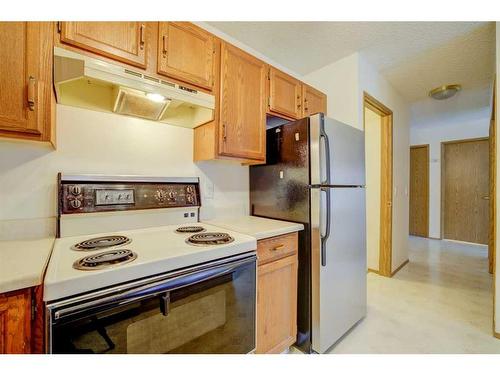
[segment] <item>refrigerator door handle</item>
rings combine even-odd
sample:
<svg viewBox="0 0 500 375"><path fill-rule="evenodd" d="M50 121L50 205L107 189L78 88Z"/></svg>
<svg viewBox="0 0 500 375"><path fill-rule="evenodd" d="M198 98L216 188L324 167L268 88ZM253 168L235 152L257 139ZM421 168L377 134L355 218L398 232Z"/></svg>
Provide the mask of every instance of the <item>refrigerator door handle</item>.
<svg viewBox="0 0 500 375"><path fill-rule="evenodd" d="M331 180L331 175L330 177L331 172L330 165L330 146L328 137L324 128L324 122L322 122L320 128L320 139L323 139L324 145L325 170L326 169L324 176L325 176L325 180L322 180L321 183L323 185L329 185ZM320 177L323 178L323 176Z"/></svg>
<svg viewBox="0 0 500 375"><path fill-rule="evenodd" d="M320 192L324 192L326 196L326 213L325 234L321 233L321 264L323 267L326 266L326 243L330 235L331 219L331 189L322 187Z"/></svg>

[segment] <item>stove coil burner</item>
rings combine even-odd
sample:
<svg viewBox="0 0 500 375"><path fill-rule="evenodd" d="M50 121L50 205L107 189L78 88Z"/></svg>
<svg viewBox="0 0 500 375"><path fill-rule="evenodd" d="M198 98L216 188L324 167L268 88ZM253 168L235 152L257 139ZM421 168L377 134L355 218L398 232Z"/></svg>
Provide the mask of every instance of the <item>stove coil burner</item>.
<svg viewBox="0 0 500 375"><path fill-rule="evenodd" d="M119 249L117 250L112 250L89 256L82 258L78 260L73 264L73 268L80 270L97 270L111 267L124 264L131 262L137 258L137 254L127 249Z"/></svg>
<svg viewBox="0 0 500 375"><path fill-rule="evenodd" d="M83 241L72 246L72 250L83 251L89 251L93 250L104 249L110 247L122 245L130 243L132 241L128 237L120 235L113 235L111 236L107 236L94 238L87 240Z"/></svg>
<svg viewBox="0 0 500 375"><path fill-rule="evenodd" d="M205 228L204 228L200 226L184 226L176 229L176 232L179 233L197 233L205 231Z"/></svg>
<svg viewBox="0 0 500 375"><path fill-rule="evenodd" d="M202 246L207 245L218 245L230 243L234 241L233 237L226 233L216 232L210 232L206 233L203 233L192 235L185 241L190 244Z"/></svg>

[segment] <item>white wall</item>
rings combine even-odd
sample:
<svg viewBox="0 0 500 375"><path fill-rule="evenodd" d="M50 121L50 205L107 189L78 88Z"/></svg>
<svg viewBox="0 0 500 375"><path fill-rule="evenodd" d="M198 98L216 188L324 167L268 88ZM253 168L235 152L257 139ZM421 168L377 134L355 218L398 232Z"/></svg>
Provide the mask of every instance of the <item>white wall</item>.
<svg viewBox="0 0 500 375"><path fill-rule="evenodd" d="M134 118L57 105L57 151L31 142L0 140L0 237L8 237L17 223L24 225L31 222L35 226L43 226L43 231L53 231L53 219L56 213L56 176L58 172L86 174L130 174L160 176L197 176L201 177L202 201L202 218L211 218L215 216L244 214L248 213L249 192L248 168L235 163L216 161L193 164L193 130ZM214 199L207 199L203 194L207 185L214 184ZM40 235L40 227L32 230Z"/></svg>
<svg viewBox="0 0 500 375"><path fill-rule="evenodd" d="M392 269L395 269L408 259L408 240L409 200L408 195L409 173L409 106L402 97L366 60L361 53L355 53L309 74L304 77L304 81L316 87L328 95L328 116L358 128L363 129L363 92L366 91L393 111L393 121L394 125L393 138L393 239L393 246Z"/></svg>
<svg viewBox="0 0 500 375"><path fill-rule="evenodd" d="M360 108L358 87L359 89L359 54L355 53L344 58L311 73L303 77L304 81L327 94L327 112L328 116L337 120L358 128L363 130L363 125L358 113Z"/></svg>
<svg viewBox="0 0 500 375"><path fill-rule="evenodd" d="M429 236L433 238L440 238L441 230L441 142L482 137L488 137L489 133L490 111L489 107L482 110L467 114L464 114L460 117L446 118L439 117L434 119L429 118L427 123L412 124L410 131L410 141L411 145L421 145L428 144L430 149L429 186Z"/></svg>
<svg viewBox="0 0 500 375"><path fill-rule="evenodd" d="M367 267L372 270L379 271L380 235L381 173L381 128L382 122L381 116L369 109L365 108L364 113L365 145L366 186L366 207L367 229L366 239L367 241Z"/></svg>

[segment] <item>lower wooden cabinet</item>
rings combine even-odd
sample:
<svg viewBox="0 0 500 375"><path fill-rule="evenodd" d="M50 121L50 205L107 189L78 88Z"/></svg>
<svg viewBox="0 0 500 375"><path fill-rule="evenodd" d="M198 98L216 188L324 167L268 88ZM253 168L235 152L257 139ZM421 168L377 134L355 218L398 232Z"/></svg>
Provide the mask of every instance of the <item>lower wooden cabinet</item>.
<svg viewBox="0 0 500 375"><path fill-rule="evenodd" d="M256 353L261 354L281 353L296 341L297 327L297 279L298 257L298 233L294 233L258 241L257 311L257 334Z"/></svg>
<svg viewBox="0 0 500 375"><path fill-rule="evenodd" d="M34 287L0 294L0 354L18 354L43 353L43 343L44 339L43 330L44 321L43 314L42 287Z"/></svg>
<svg viewBox="0 0 500 375"><path fill-rule="evenodd" d="M28 288L28 290L0 295L0 354L16 354L31 353L31 292Z"/></svg>

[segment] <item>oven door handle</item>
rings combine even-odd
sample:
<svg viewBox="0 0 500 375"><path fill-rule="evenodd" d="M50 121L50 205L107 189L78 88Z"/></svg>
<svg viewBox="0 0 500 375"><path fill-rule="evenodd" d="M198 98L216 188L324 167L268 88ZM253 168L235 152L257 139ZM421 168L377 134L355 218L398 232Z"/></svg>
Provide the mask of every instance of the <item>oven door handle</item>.
<svg viewBox="0 0 500 375"><path fill-rule="evenodd" d="M186 287L208 280L225 275L248 263L255 262L255 258L253 257L239 261L189 273L171 278L144 286L128 290L123 292L87 302L77 304L56 310L53 315L54 321L71 316L80 315L87 316L101 312L124 305L142 300L155 295L162 295L171 291Z"/></svg>

